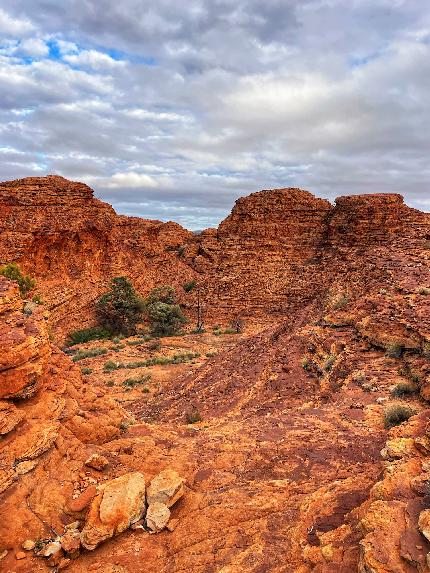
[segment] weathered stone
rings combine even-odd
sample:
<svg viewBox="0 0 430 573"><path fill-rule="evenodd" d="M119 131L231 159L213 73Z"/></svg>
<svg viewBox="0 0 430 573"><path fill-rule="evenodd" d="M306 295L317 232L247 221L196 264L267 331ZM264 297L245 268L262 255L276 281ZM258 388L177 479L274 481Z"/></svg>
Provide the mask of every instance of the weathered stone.
<svg viewBox="0 0 430 573"><path fill-rule="evenodd" d="M82 545L88 549L93 549L103 541L123 531L141 518L145 510L145 483L144 476L138 472L133 472L109 481L100 486L97 496L93 499L81 536Z"/></svg>
<svg viewBox="0 0 430 573"><path fill-rule="evenodd" d="M89 467L93 468L99 471L101 471L106 468L109 464L109 462L106 457L96 453L94 453L85 461L85 465Z"/></svg>
<svg viewBox="0 0 430 573"><path fill-rule="evenodd" d="M151 480L147 493L147 499L148 505L158 502L165 504L167 507L171 507L178 500L184 495L184 479L180 477L176 471L170 469L166 469Z"/></svg>
<svg viewBox="0 0 430 573"><path fill-rule="evenodd" d="M167 525L169 521L170 517L170 511L168 507L163 503L155 501L155 502L149 504L147 509L146 518L146 525L153 533L158 532L163 530Z"/></svg>

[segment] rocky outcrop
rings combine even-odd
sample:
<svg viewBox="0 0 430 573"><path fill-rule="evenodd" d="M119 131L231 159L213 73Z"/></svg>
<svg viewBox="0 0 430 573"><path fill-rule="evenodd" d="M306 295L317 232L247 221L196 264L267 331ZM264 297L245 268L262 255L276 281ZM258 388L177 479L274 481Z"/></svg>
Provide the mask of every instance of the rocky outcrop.
<svg viewBox="0 0 430 573"><path fill-rule="evenodd" d="M0 183L0 264L14 261L35 278L46 309L50 311L49 324L55 325L55 335L60 339L73 329L79 329L93 322L93 304L113 276L126 275L133 280L136 288L145 295L155 285L170 283L179 287L193 276L193 272L178 255L178 248L193 234L174 223L165 223L117 215L110 206L94 198L92 190L84 184L72 182L57 176L38 177Z"/></svg>

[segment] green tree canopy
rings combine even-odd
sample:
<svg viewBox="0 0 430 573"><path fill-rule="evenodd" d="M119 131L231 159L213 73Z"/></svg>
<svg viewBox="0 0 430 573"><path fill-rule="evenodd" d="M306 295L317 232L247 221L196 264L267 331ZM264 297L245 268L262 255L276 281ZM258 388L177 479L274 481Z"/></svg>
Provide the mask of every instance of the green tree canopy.
<svg viewBox="0 0 430 573"><path fill-rule="evenodd" d="M166 285L153 289L149 295L145 300L145 312L150 324L151 334L155 336L167 336L176 334L182 325L187 321L183 314L181 309L177 302L176 293L172 287Z"/></svg>
<svg viewBox="0 0 430 573"><path fill-rule="evenodd" d="M135 291L131 282L125 277L116 277L111 280L110 290L99 298L96 304L96 312L100 324L113 333L129 335L134 334L136 330L136 324L140 322L144 306L143 301Z"/></svg>

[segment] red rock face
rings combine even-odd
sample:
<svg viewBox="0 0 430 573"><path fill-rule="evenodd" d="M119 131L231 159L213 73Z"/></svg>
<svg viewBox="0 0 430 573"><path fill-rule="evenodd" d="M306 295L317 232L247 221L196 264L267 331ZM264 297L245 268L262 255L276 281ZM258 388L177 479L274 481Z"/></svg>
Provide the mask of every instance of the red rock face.
<svg viewBox="0 0 430 573"><path fill-rule="evenodd" d="M1 564L6 570L33 571L40 565L33 556L19 569L14 555L24 539L50 537L67 523L82 519L95 498L94 485L136 471L150 478L168 465L186 479L184 496L173 509L176 526L158 536L128 532L69 562L69 572L82 573L98 562L100 570L138 571L143 561L148 570L241 573L428 572L430 532L427 496L430 471L429 410L425 410L430 388L430 215L406 207L399 195L369 195L338 198L335 206L297 189L264 191L239 200L230 216L219 227L194 236L175 225L118 216L107 206L93 199L89 188L57 178L11 182L1 188L1 258L16 261L35 275L54 315L50 323L62 333L73 324L81 328L94 298L111 275L128 274L143 294L152 286L175 279L178 287L190 276L200 278L207 322L243 316L250 332L266 327L263 332L241 338L239 343L182 376L166 373L157 390L126 406L135 414L136 424L119 435L124 413L93 373L94 382L84 381L71 361L48 342L44 313L24 315L16 287L0 281L1 327L0 386L4 398L0 405L0 490L4 490L0 513L0 548L14 548ZM398 401L416 409L417 415L387 434L383 421L387 405ZM84 463L98 449L109 463L104 470L90 469ZM392 390L400 384L413 384L411 396L395 398ZM202 421L193 426L185 423L190 408L199 412Z"/></svg>
<svg viewBox="0 0 430 573"><path fill-rule="evenodd" d="M158 284L173 283L173 286L181 286L195 274L178 256L177 250L192 234L176 224L118 216L110 206L94 198L92 190L84 184L71 182L57 175L38 178L29 178L0 184L0 263L16 261L29 273L36 278L39 289L50 313L50 324L55 325L56 336L62 337L71 330L85 327L93 321L92 309L94 301L106 287L110 278L123 275L130 277L139 291L145 293Z"/></svg>

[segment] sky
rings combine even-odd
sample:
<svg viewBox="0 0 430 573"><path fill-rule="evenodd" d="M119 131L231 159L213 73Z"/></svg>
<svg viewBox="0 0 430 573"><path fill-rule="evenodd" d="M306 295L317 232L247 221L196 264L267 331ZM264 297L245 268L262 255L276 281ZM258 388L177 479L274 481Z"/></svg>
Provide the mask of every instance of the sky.
<svg viewBox="0 0 430 573"><path fill-rule="evenodd" d="M262 189L297 186L332 201L338 195L374 192L402 192L408 205L430 211L430 4L429 0L159 0L0 0L0 181L53 173L84 182L94 188L96 196L112 204L118 213L179 222L190 230L216 226L230 211L237 197Z"/></svg>

